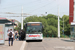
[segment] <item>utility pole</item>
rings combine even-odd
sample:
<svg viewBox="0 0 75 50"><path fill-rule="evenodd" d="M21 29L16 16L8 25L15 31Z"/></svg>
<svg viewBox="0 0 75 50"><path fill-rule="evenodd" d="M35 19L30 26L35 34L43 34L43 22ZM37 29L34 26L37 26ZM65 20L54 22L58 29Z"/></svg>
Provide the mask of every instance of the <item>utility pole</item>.
<svg viewBox="0 0 75 50"><path fill-rule="evenodd" d="M59 8L58 10L58 38L60 38L60 26L59 15Z"/></svg>
<svg viewBox="0 0 75 50"><path fill-rule="evenodd" d="M23 5L22 7L22 15L21 13L22 20L21 25L21 29L23 29Z"/></svg>
<svg viewBox="0 0 75 50"><path fill-rule="evenodd" d="M64 34L64 16L63 18L63 36Z"/></svg>

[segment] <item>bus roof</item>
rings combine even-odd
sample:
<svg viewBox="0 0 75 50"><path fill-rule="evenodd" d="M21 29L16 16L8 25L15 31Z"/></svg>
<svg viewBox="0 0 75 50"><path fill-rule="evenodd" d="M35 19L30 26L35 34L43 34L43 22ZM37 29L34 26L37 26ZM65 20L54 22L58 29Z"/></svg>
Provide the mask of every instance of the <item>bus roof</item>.
<svg viewBox="0 0 75 50"><path fill-rule="evenodd" d="M26 22L29 23L43 23L41 22Z"/></svg>

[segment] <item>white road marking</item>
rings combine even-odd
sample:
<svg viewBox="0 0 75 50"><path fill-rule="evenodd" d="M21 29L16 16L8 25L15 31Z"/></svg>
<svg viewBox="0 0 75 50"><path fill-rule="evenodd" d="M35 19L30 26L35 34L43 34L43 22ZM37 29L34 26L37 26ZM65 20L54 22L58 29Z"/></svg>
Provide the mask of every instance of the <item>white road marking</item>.
<svg viewBox="0 0 75 50"><path fill-rule="evenodd" d="M25 40L22 44L21 48L20 49L20 50L24 50L25 44L26 46L26 42Z"/></svg>

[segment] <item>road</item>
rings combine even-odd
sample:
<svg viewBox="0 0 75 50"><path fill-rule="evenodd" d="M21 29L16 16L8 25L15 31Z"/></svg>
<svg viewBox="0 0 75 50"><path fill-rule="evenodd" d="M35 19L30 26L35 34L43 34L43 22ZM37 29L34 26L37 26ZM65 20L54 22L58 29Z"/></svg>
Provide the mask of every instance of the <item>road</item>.
<svg viewBox="0 0 75 50"><path fill-rule="evenodd" d="M26 43L26 45L25 50L75 50L75 42L70 41L70 39L64 39L52 38L44 38L42 42L32 41Z"/></svg>

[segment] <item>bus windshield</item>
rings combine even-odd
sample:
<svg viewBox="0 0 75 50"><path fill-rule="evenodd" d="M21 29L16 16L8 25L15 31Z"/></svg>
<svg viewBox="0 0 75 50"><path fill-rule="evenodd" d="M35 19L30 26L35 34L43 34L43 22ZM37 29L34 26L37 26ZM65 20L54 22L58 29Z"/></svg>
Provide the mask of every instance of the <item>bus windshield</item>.
<svg viewBox="0 0 75 50"><path fill-rule="evenodd" d="M27 26L27 30L26 33L35 34L42 33L42 26Z"/></svg>

